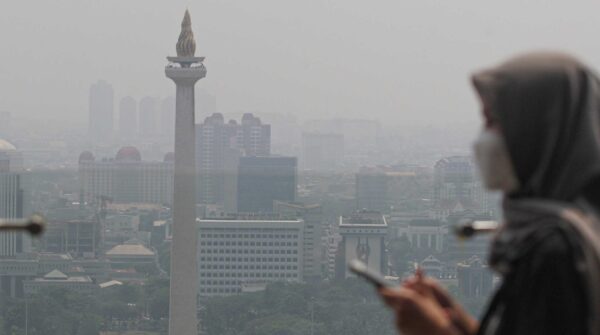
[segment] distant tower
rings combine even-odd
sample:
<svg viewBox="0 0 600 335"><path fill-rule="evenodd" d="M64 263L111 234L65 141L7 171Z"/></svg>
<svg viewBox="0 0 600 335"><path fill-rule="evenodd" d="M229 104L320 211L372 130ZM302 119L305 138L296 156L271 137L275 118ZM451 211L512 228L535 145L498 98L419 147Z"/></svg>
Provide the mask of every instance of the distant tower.
<svg viewBox="0 0 600 335"><path fill-rule="evenodd" d="M171 255L171 265L169 335L197 335L197 275L196 246L197 242L195 200L195 155L194 86L197 81L206 76L206 70L202 62L205 57L195 57L195 45L189 12L186 10L181 26L182 28L176 47L177 57L167 57L170 63L165 70L165 75L176 83L175 149L174 179L173 224Z"/></svg>
<svg viewBox="0 0 600 335"><path fill-rule="evenodd" d="M104 81L101 80L94 84L90 87L89 104L89 135L94 140L106 140L111 136L113 129L114 97L113 89L111 85Z"/></svg>
<svg viewBox="0 0 600 335"><path fill-rule="evenodd" d="M168 138L172 140L174 134L175 124L175 98L171 96L163 99L161 103L160 116L160 133Z"/></svg>
<svg viewBox="0 0 600 335"><path fill-rule="evenodd" d="M138 129L137 114L136 101L131 97L128 96L121 99L119 107L119 135L123 138L129 138L134 137L137 133Z"/></svg>
<svg viewBox="0 0 600 335"><path fill-rule="evenodd" d="M141 99L139 105L139 127L140 135L144 136L153 135L157 135L157 122L158 118L157 105L157 99L147 96Z"/></svg>

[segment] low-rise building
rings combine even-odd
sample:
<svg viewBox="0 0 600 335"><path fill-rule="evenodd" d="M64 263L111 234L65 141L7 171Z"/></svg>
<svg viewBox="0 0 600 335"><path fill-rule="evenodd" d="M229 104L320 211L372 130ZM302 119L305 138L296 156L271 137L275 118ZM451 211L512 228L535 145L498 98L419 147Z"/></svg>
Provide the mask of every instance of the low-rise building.
<svg viewBox="0 0 600 335"><path fill-rule="evenodd" d="M380 212L372 211L362 210L354 213L350 216L346 217L342 216L339 219L339 232L342 237L338 251L339 256L336 271L336 277L341 278L353 277L354 275L348 270L347 263L353 259L357 259L363 262L373 270L383 274L387 274L387 254L385 244L385 240L388 226L385 218Z"/></svg>
<svg viewBox="0 0 600 335"><path fill-rule="evenodd" d="M81 293L93 293L97 286L89 276L69 276L58 270L54 270L41 277L30 280L26 280L24 283L24 291L26 295L34 294L42 290L50 288L60 288L77 291Z"/></svg>
<svg viewBox="0 0 600 335"><path fill-rule="evenodd" d="M138 265L155 264L155 253L137 241L133 240L120 245L118 245L106 252L106 258L110 261L112 269L121 269L128 268Z"/></svg>

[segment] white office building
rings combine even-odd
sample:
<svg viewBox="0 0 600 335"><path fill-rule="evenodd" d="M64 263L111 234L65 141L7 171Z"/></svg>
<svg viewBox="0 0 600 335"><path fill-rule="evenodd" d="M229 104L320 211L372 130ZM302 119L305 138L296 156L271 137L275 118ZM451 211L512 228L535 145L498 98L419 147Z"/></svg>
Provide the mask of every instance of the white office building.
<svg viewBox="0 0 600 335"><path fill-rule="evenodd" d="M198 232L199 288L199 294L205 296L240 294L244 287L263 287L270 282L281 281L301 281L303 277L303 237L304 221L296 219L292 220L275 218L242 216L213 219L202 219L197 221Z"/></svg>

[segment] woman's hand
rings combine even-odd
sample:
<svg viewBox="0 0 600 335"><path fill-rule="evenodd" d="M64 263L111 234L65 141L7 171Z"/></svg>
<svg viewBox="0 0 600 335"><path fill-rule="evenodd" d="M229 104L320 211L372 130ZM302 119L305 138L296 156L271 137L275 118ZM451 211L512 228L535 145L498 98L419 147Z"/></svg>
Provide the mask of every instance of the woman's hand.
<svg viewBox="0 0 600 335"><path fill-rule="evenodd" d="M443 334L458 335L471 335L477 333L478 323L464 311L436 281L430 278L426 278L418 271L415 277L407 281L399 288L384 288L380 290L380 294L388 305L395 310L397 327L404 335L439 335Z"/></svg>
<svg viewBox="0 0 600 335"><path fill-rule="evenodd" d="M454 326L459 330L461 334L466 334L471 335L477 333L479 326L479 322L463 309L463 307L453 299L453 298L441 284L436 280L430 277L425 277L419 269L415 276L414 276L403 283L403 287L414 290L422 294L433 296L438 303L446 312L450 318Z"/></svg>
<svg viewBox="0 0 600 335"><path fill-rule="evenodd" d="M379 291L387 305L394 309L396 316L396 325L399 331L405 335L456 335L460 334L454 327L450 318L442 307L438 303L433 296L426 296L414 290L403 287L398 288L383 288Z"/></svg>

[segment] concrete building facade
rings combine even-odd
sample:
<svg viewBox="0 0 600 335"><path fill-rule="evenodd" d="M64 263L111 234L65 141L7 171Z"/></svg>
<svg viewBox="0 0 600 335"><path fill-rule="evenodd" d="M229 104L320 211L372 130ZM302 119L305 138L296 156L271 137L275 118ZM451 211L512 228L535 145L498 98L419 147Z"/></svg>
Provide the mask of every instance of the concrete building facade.
<svg viewBox="0 0 600 335"><path fill-rule="evenodd" d="M338 248L338 262L336 272L336 277L341 278L346 278L355 276L348 269L347 265L349 261L357 259L363 262L371 269L385 275L387 272L387 256L385 246L385 240L388 226L385 217L380 212L372 211L358 211L347 217L341 216L339 219L339 233L342 239Z"/></svg>
<svg viewBox="0 0 600 335"><path fill-rule="evenodd" d="M304 222L299 219L262 218L258 216L235 216L224 218L199 220L197 224L198 230L199 292L201 296L228 295L241 293L244 286L253 285L263 286L270 282L279 281L290 281L297 282L303 280L303 270Z"/></svg>
<svg viewBox="0 0 600 335"><path fill-rule="evenodd" d="M293 157L269 156L271 157L241 157L239 164L237 182L237 212L244 213L268 213L273 212L274 201L294 202L296 200L297 184L297 159Z"/></svg>
<svg viewBox="0 0 600 335"><path fill-rule="evenodd" d="M173 154L167 154L162 162L151 162L143 161L137 148L128 146L120 149L114 159L96 160L91 152L83 152L79 159L79 175L81 198L88 203L97 202L100 197L106 197L114 203L142 203L171 204L173 200Z"/></svg>

